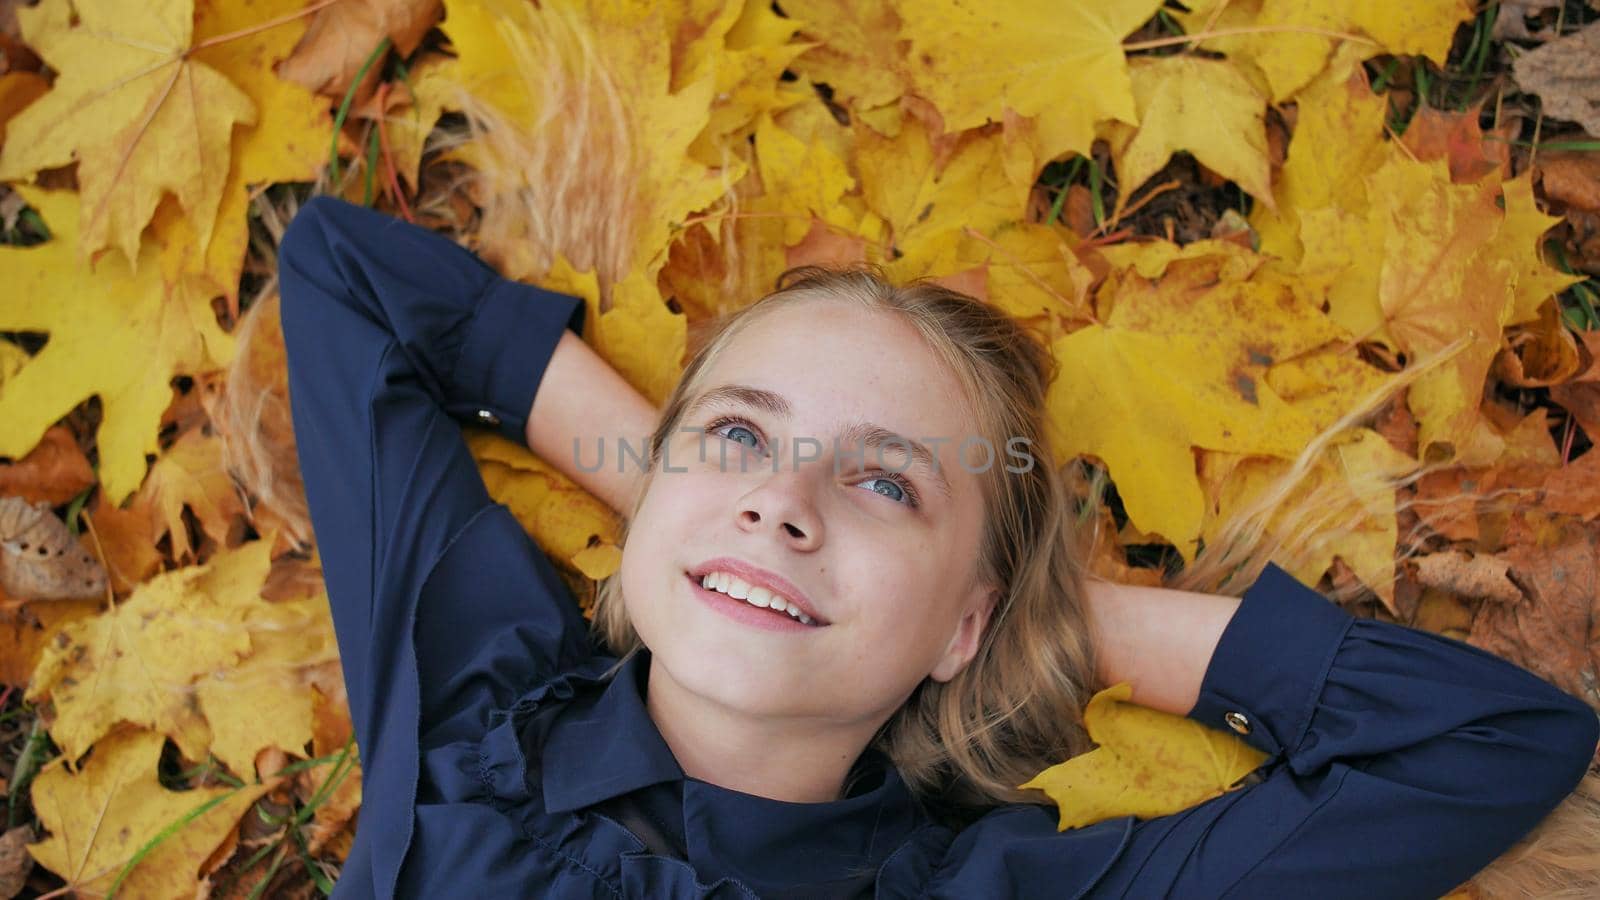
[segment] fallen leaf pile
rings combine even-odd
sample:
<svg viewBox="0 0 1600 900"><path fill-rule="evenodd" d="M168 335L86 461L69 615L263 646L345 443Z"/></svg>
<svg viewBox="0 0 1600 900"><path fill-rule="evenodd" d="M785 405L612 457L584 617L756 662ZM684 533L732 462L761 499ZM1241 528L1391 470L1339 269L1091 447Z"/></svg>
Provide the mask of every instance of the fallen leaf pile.
<svg viewBox="0 0 1600 900"><path fill-rule="evenodd" d="M1038 332L1062 367L1047 402L1059 463L1101 475L1099 573L1154 584L1165 565L1202 579L1229 560L1277 563L1357 612L1471 641L1533 670L1600 709L1600 663L1592 633L1600 565L1600 271L1600 25L1556 2L1382 4L1276 0L850 3L839 0L613 0L162 0L135 8L106 0L47 0L0 11L0 604L0 726L13 820L0 885L134 897L327 891L348 848L361 790L332 627L293 467L274 286L276 238L308 195L331 192L454 235L512 277L584 297L587 341L656 402L675 385L698 328L759 298L790 265L875 262L894 280L928 276L988 301ZM1162 816L1235 788L1262 758L1232 735L1131 705L1124 684L1095 696L1085 722L1097 748L1029 781L1060 805L1063 829L1119 815ZM564 570L587 611L595 581L618 570L620 524L601 503L513 442L474 428L467 437L489 487Z"/></svg>

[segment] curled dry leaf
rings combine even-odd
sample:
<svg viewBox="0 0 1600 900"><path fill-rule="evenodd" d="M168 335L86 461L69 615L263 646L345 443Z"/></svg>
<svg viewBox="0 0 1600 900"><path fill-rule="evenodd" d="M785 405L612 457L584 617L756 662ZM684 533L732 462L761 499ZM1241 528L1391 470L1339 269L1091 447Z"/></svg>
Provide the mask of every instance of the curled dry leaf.
<svg viewBox="0 0 1600 900"><path fill-rule="evenodd" d="M1543 306L1538 321L1509 328L1505 336L1505 346L1496 357L1493 372L1502 382L1519 387L1545 387L1565 382L1579 371L1580 363L1577 341L1562 320L1559 306L1553 301Z"/></svg>
<svg viewBox="0 0 1600 900"><path fill-rule="evenodd" d="M1600 23L1593 23L1578 32L1552 41L1518 58L1513 65L1513 75L1518 85L1525 91L1540 96L1543 115L1579 123L1588 133L1600 135Z"/></svg>
<svg viewBox="0 0 1600 900"><path fill-rule="evenodd" d="M0 585L14 598L29 600L54 600L94 596L106 590L106 573L97 560L81 547L77 539L45 503L31 504L16 497L2 497L0 501Z"/></svg>
<svg viewBox="0 0 1600 900"><path fill-rule="evenodd" d="M1592 440L1600 441L1600 332L1584 332L1579 334L1582 344L1581 355L1584 361L1583 370L1564 383L1551 387L1551 398L1573 416Z"/></svg>
<svg viewBox="0 0 1600 900"><path fill-rule="evenodd" d="M1454 595L1513 604L1522 601L1523 593L1509 577L1509 563L1505 560L1491 555L1473 555L1458 551L1448 551L1418 557L1413 560L1417 581L1426 587L1441 590Z"/></svg>

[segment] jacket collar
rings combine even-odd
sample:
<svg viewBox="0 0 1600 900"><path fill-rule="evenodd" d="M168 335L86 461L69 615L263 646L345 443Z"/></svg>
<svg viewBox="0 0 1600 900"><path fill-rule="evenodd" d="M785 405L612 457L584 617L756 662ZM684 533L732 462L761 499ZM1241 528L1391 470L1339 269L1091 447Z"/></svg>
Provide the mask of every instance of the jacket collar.
<svg viewBox="0 0 1600 900"><path fill-rule="evenodd" d="M556 813L576 810L634 790L666 782L682 783L683 831L690 860L702 878L740 877L755 887L844 878L861 867L875 868L926 820L890 759L869 747L852 768L853 794L841 800L817 803L792 803L747 794L686 776L648 714L644 699L651 654L643 648L622 663L602 692L579 694L552 722L543 747L541 785L546 811Z"/></svg>
<svg viewBox="0 0 1600 900"><path fill-rule="evenodd" d="M648 650L642 648L631 656L609 677L602 693L579 694L552 722L542 753L535 749L533 753L542 757L542 790L546 811L556 813L572 811L657 783L683 780L686 776L648 714L644 694L650 659Z"/></svg>

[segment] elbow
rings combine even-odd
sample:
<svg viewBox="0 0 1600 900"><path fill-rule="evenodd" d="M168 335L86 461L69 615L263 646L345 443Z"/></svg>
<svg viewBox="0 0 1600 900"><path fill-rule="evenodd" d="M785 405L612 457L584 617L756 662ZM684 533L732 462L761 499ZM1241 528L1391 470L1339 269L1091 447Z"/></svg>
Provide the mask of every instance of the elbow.
<svg viewBox="0 0 1600 900"><path fill-rule="evenodd" d="M1555 807L1573 791L1592 765L1600 739L1600 717L1586 704L1562 692L1560 700L1539 717L1537 726L1527 733L1532 756L1518 772L1509 774L1526 786L1535 802L1546 809Z"/></svg>
<svg viewBox="0 0 1600 900"><path fill-rule="evenodd" d="M1584 702L1568 697L1571 709L1563 718L1558 739L1563 752L1562 759L1568 773L1568 779L1561 793L1562 798L1572 790L1594 762L1597 751L1600 747L1600 716Z"/></svg>
<svg viewBox="0 0 1600 900"><path fill-rule="evenodd" d="M293 286L304 277L302 273L314 270L316 260L326 257L328 250L327 225L333 210L339 201L325 196L316 196L306 202L290 222L280 241L277 254L281 281L285 285L284 294L299 293Z"/></svg>

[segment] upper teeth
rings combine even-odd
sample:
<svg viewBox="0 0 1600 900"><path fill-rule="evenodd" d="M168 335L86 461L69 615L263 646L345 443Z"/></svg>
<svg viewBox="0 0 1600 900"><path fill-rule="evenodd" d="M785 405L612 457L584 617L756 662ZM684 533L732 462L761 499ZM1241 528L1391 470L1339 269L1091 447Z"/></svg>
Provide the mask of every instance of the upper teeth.
<svg viewBox="0 0 1600 900"><path fill-rule="evenodd" d="M719 571L706 574L702 578L702 586L708 589L715 590L759 607L785 612L805 624L814 625L816 621L802 612L796 605L779 595L774 594L765 588L751 585L747 582L729 573Z"/></svg>

